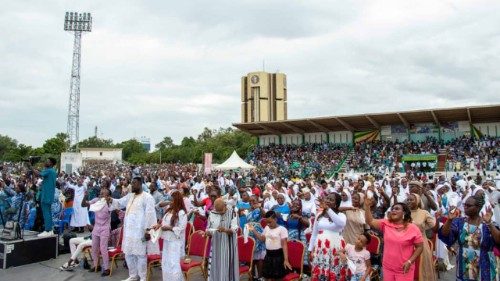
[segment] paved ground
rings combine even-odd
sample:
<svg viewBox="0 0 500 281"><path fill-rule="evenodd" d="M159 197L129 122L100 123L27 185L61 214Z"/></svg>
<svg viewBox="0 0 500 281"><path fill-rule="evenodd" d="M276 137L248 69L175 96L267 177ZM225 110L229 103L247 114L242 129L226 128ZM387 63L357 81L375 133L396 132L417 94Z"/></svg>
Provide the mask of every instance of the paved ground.
<svg viewBox="0 0 500 281"><path fill-rule="evenodd" d="M122 280L128 278L128 270L123 267L123 261L118 261L118 269L114 269L112 277L101 277L100 274L88 272L82 268L77 268L71 272L58 270L60 266L69 259L70 254L60 255L57 259L48 260L44 262L36 263L8 269L4 270L0 270L0 281L47 281L73 281L96 280ZM160 268L154 268L152 277L149 281L158 281L162 280ZM199 274L190 280L196 281L203 280L201 274Z"/></svg>
<svg viewBox="0 0 500 281"><path fill-rule="evenodd" d="M4 270L0 270L0 281L75 281L98 280L108 281L125 280L128 276L128 270L123 267L123 261L118 261L118 268L113 268L113 275L110 277L101 277L100 274L95 273L91 273L79 267L74 269L72 272L64 271L60 271L59 267L67 261L70 257L69 253L64 255L60 255L57 259L52 259L47 261L11 268ZM445 281L450 281L455 280L455 268L447 272L441 272L440 280ZM161 268L154 268L153 273L149 281L158 281L162 280ZM204 280L200 272L199 274L192 275L191 281L200 281ZM454 263L454 256L450 262ZM246 280L246 278L242 278L242 280ZM304 280L308 280L308 278L304 278Z"/></svg>
<svg viewBox="0 0 500 281"><path fill-rule="evenodd" d="M118 262L118 269L113 271L113 275L110 277L100 277L99 274L87 272L81 268L77 268L72 272L60 271L58 268L69 258L69 254L59 256L57 259L50 260L43 262L17 267L4 270L0 270L0 281L66 281L104 280L122 280L128 278L128 271L122 266L123 262ZM454 268L448 272L442 273L440 280L446 281L450 281L454 280ZM150 280L153 281L158 281L162 280L160 268L153 269L153 274ZM194 281L199 281L203 280L201 274L199 274L190 279Z"/></svg>

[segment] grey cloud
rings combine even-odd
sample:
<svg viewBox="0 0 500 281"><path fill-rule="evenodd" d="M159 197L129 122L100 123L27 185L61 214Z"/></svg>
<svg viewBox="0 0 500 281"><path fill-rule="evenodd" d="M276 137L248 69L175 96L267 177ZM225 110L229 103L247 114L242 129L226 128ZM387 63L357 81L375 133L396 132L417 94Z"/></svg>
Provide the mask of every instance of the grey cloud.
<svg viewBox="0 0 500 281"><path fill-rule="evenodd" d="M57 132L66 130L66 116L73 37L62 30L64 11L91 11L94 16L94 31L83 38L80 138L93 135L94 126L98 126L103 136L119 142L134 136L149 136L155 143L168 134L178 143L183 136L198 135L204 127L226 127L240 119L240 77L251 71L260 70L265 58L267 71L279 70L288 74L289 118L442 107L500 102L497 66L500 62L498 3L491 1L471 6L460 3L436 16L411 16L407 22L391 22L392 12L371 9L372 2L318 1L299 2L283 1L188 1L172 3L157 1L89 1L75 4L62 1L7 2L0 12L0 24L10 28L0 30L0 52L5 55L0 62L0 117L2 121L2 132L28 144L39 145ZM367 22L371 13L388 22Z"/></svg>

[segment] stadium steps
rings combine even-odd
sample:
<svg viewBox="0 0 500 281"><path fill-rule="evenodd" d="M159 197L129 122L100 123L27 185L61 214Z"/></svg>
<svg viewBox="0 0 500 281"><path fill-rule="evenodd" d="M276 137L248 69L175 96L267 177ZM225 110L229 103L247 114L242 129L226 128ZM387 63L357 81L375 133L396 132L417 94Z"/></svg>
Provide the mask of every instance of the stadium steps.
<svg viewBox="0 0 500 281"><path fill-rule="evenodd" d="M346 155L342 161L342 163L339 169L338 168L338 173L346 173L347 171L347 161L346 161L354 152L353 148L352 150L351 148L348 153Z"/></svg>
<svg viewBox="0 0 500 281"><path fill-rule="evenodd" d="M331 177L336 173L346 173L347 169L346 168L347 164L346 161L354 152L353 146L350 146L348 151L341 161L339 166L331 171L330 176Z"/></svg>

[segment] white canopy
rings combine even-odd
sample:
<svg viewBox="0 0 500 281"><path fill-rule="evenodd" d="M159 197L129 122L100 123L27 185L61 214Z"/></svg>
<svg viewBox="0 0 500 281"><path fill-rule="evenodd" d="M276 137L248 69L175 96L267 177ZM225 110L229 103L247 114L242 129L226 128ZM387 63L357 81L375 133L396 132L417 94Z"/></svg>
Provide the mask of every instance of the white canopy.
<svg viewBox="0 0 500 281"><path fill-rule="evenodd" d="M251 169L256 168L242 160L238 154L234 150L232 154L225 162L221 164L216 166L215 169L221 170L240 169Z"/></svg>

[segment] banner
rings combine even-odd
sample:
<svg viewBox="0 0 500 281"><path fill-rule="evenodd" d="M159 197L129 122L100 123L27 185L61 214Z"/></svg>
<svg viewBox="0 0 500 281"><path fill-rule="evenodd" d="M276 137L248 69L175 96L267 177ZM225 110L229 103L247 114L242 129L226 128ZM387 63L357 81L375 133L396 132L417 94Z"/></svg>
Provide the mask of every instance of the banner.
<svg viewBox="0 0 500 281"><path fill-rule="evenodd" d="M370 142L381 139L380 138L380 132L379 130L375 130L373 131L355 132L354 135L354 141L355 143L366 142Z"/></svg>
<svg viewBox="0 0 500 281"><path fill-rule="evenodd" d="M205 153L204 156L204 174L207 175L211 173L212 169L212 153Z"/></svg>
<svg viewBox="0 0 500 281"><path fill-rule="evenodd" d="M410 132L413 134L425 134L438 133L439 131L435 124L433 123L416 123L418 124L414 124L410 125Z"/></svg>
<svg viewBox="0 0 500 281"><path fill-rule="evenodd" d="M426 161L437 161L437 155L435 154L405 154L404 156L403 154L402 161L405 162Z"/></svg>

